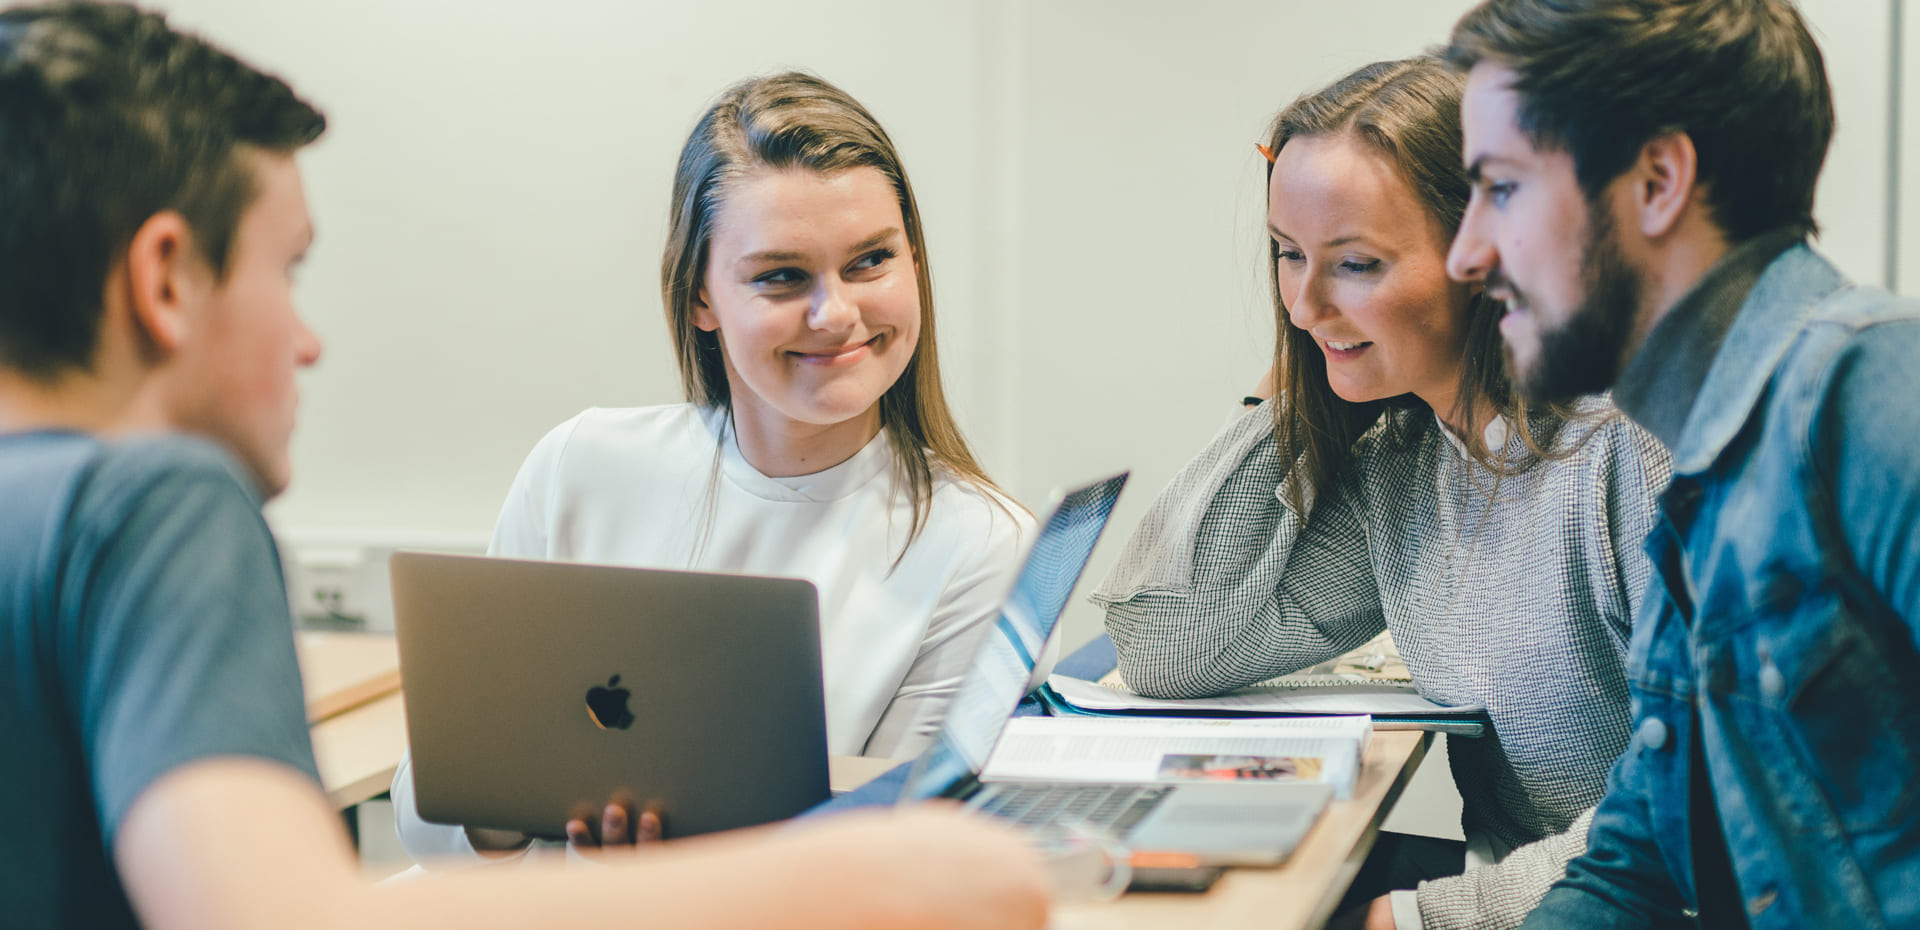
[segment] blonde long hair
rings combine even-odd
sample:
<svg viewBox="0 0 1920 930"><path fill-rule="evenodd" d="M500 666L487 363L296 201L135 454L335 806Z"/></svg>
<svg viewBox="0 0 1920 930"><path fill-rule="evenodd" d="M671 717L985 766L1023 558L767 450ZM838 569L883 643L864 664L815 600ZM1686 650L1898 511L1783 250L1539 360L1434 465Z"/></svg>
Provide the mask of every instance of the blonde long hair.
<svg viewBox="0 0 1920 930"><path fill-rule="evenodd" d="M673 185L667 240L662 261L662 295L687 400L732 414L732 399L718 334L701 330L694 321L697 297L707 266L715 218L734 182L753 171L803 169L826 176L861 166L876 169L890 182L897 196L915 266L920 310L920 336L905 370L879 401L881 423L894 455L896 481L904 477L914 509L907 546L917 538L930 514L935 466L983 489L1003 508L1010 497L989 479L968 446L946 403L939 370L930 265L917 205L896 148L876 119L849 94L819 78L796 71L745 80L730 87L701 117L681 151Z"/></svg>

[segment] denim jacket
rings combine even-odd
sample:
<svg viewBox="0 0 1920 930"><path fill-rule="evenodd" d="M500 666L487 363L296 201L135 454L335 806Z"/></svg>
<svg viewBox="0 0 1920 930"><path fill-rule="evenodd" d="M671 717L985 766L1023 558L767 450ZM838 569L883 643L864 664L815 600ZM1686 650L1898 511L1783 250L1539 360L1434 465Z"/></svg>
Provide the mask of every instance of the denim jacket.
<svg viewBox="0 0 1920 930"><path fill-rule="evenodd" d="M1920 455L1920 303L1850 283L1803 243L1795 243L1764 266L1720 341L1673 445L1675 476L1647 546L1655 572L1637 613L1628 656L1634 735L1616 766L1591 829L1589 848L1530 918L1527 927L1687 926L1699 905L1687 797L1693 759L1702 757L1746 924L1759 928L1866 928L1920 926Z"/></svg>

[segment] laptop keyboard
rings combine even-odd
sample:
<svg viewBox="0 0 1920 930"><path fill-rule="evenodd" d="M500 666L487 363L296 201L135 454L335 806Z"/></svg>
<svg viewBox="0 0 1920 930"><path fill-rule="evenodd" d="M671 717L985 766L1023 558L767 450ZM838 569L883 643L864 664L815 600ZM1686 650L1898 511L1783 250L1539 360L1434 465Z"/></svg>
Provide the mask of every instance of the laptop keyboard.
<svg viewBox="0 0 1920 930"><path fill-rule="evenodd" d="M990 783L974 800L973 806L980 811L1030 827L1064 824L1086 825L1114 836L1124 836L1172 791L1171 786L1139 785L1083 785L1036 783Z"/></svg>

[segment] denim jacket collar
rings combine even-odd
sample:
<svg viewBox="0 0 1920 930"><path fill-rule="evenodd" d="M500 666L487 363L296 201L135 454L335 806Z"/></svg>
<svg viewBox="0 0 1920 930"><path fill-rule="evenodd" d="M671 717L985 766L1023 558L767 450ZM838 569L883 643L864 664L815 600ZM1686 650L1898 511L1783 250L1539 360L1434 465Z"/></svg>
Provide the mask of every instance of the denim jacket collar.
<svg viewBox="0 0 1920 930"><path fill-rule="evenodd" d="M1762 235L1730 251L1654 328L1621 375L1614 398L1621 408L1673 451L1675 475L1697 475L1712 466L1751 416L1779 362L1816 306L1846 283L1840 273L1796 235L1782 232ZM1703 380L1691 359L1673 357L1682 352L1712 354ZM1729 326L1724 317L1726 306L1739 307Z"/></svg>

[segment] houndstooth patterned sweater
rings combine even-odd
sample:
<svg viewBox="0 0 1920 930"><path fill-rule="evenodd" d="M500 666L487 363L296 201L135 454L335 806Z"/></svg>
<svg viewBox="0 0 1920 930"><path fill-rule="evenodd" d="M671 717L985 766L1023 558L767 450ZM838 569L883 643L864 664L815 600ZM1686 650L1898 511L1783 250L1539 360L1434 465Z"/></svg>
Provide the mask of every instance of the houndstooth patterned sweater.
<svg viewBox="0 0 1920 930"><path fill-rule="evenodd" d="M1287 505L1269 403L1236 419L1162 491L1093 600L1102 607L1129 687L1155 697L1214 695L1324 661L1389 629L1421 694L1439 704L1485 704L1492 724L1483 738L1449 741L1450 765L1463 799L1463 827L1512 848L1561 833L1601 798L1610 766L1627 743L1629 719L1624 667L1632 608L1650 572L1641 544L1653 526L1656 496L1670 477L1668 454L1651 436L1594 398L1566 425L1541 414L1530 425L1564 456L1500 477L1469 459L1429 412L1391 411L1355 445L1355 457L1323 499L1309 500L1306 520ZM1526 449L1516 431L1505 442L1505 455L1519 461ZM1396 417L1406 441L1387 440L1387 417Z"/></svg>

